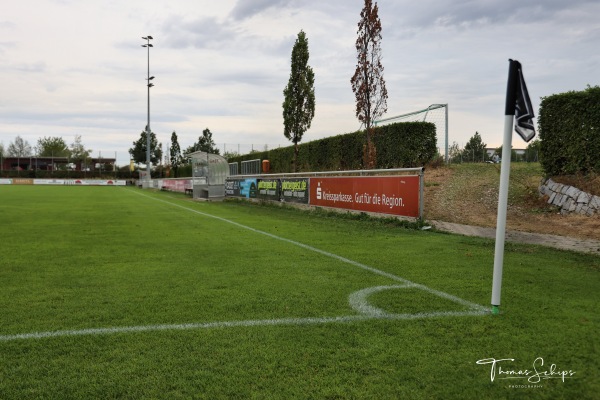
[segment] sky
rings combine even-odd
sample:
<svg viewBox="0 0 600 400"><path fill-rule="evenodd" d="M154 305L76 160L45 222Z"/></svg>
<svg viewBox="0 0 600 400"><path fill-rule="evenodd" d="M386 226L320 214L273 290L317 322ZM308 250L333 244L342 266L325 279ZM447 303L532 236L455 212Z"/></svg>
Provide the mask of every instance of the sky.
<svg viewBox="0 0 600 400"><path fill-rule="evenodd" d="M303 142L355 131L362 127L355 115L355 100L349 81L356 67L356 31L364 0L154 0L23 0L3 3L0 14L0 142L5 148L19 135L34 147L40 137L61 137L70 145L78 134L93 156L115 157L119 165L129 164L129 149L146 126L148 52L141 37L152 35L149 63L154 85L150 91L151 128L165 148L175 130L182 150L193 144L207 127L220 151L248 152L292 145L283 135L282 94L289 79L291 51L301 29L309 39L310 65L315 73L316 111L311 127L304 135ZM520 61L536 114L542 97L600 84L600 21L600 1L569 0L455 0L381 0L377 2L382 28L382 54L389 109L382 119L422 109L432 104L448 104L449 140L463 146L477 131L489 148L501 145L509 58ZM526 148L526 144L514 135L513 148Z"/></svg>

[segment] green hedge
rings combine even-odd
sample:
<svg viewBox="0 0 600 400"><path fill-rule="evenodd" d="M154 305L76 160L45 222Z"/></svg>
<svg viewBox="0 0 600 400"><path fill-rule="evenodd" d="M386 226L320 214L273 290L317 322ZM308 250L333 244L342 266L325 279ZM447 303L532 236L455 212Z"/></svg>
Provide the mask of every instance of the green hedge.
<svg viewBox="0 0 600 400"><path fill-rule="evenodd" d="M436 134L435 124L424 122L409 122L407 123L397 123L375 128L375 133L373 139L377 153L377 168L404 168L421 166L433 159L437 155ZM344 134L300 144L298 156L298 171L323 171L363 169L363 147L365 143L365 134L363 130L352 133ZM229 162L238 162L256 159L269 160L272 173L287 173L293 171L294 146L290 146L261 152L257 152L229 159Z"/></svg>
<svg viewBox="0 0 600 400"><path fill-rule="evenodd" d="M573 91L542 98L538 120L541 143L540 148L540 162L546 174L551 176L568 174L600 172L600 87L596 86L577 92Z"/></svg>

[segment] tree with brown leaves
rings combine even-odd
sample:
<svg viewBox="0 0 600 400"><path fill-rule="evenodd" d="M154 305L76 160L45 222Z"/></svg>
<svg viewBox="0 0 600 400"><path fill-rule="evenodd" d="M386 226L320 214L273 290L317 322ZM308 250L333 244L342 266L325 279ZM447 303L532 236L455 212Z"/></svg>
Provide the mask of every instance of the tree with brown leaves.
<svg viewBox="0 0 600 400"><path fill-rule="evenodd" d="M366 168L374 168L376 164L376 155L375 148L372 142L373 130L373 122L387 111L387 100L388 96L384 78L381 51L382 29L381 22L378 16L378 7L376 2L374 6L371 0L365 0L365 5L360 14L361 18L358 24L358 37L356 41L357 57L357 63L356 70L351 80L352 89L356 99L356 117L365 125L366 141L364 155L364 163Z"/></svg>

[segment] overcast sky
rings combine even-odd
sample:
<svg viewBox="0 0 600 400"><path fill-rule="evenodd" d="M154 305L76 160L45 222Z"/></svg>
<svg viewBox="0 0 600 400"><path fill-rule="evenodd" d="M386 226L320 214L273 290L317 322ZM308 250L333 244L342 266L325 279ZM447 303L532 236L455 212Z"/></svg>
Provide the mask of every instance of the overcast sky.
<svg viewBox="0 0 600 400"><path fill-rule="evenodd" d="M311 129L304 134L303 142L357 130L360 125L354 114L354 96L349 82L356 65L356 30L364 0L159 0L151 1L126 0L23 0L4 3L0 15L0 141L6 148L18 134L34 146L40 137L61 136L70 145L77 133L95 156L117 157L120 165L128 164L128 151L147 123L147 54L142 36L154 36L150 53L150 74L156 77L151 92L151 128L165 146L175 130L183 149L195 142L205 128L209 128L221 151L272 148L291 144L283 137L282 92L289 78L291 51L299 30L304 30L309 41L310 63L315 72L316 112ZM502 143L504 103L509 58L520 60L537 116L540 97L600 84L600 1L568 0L529 1L525 0L421 1L381 0L377 2L383 29L382 51L388 95L388 117L413 111L438 103L449 103L449 141L464 145L477 130L491 148ZM513 137L514 148L527 146L517 137Z"/></svg>

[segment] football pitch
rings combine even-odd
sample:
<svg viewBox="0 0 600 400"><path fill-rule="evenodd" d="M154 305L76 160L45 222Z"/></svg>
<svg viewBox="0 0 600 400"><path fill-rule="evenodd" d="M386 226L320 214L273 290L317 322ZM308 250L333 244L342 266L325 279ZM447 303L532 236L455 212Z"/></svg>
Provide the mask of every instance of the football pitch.
<svg viewBox="0 0 600 400"><path fill-rule="evenodd" d="M182 195L131 188L10 186L0 188L0 399L75 398L374 398L591 398L600 391L598 294L600 290L600 257L507 243L501 315L489 315L494 244L489 240L405 229L388 222L237 202L195 202Z"/></svg>

